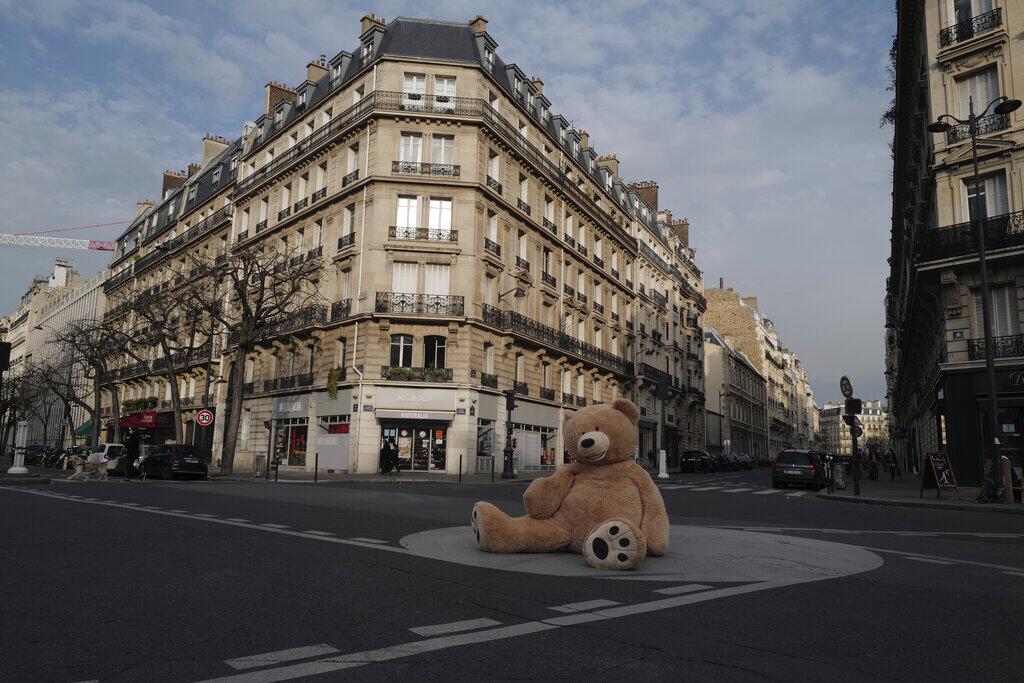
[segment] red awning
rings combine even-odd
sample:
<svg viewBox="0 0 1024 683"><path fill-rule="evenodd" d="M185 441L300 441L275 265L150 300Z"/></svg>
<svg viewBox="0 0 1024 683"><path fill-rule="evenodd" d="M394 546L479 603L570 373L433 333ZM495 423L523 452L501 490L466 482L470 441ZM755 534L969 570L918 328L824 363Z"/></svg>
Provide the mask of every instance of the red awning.
<svg viewBox="0 0 1024 683"><path fill-rule="evenodd" d="M157 421L157 411L144 411L138 413L122 416L120 420L120 425L122 428L127 427L146 429L152 429L156 427ZM106 424L108 428L113 426L113 420L108 420Z"/></svg>

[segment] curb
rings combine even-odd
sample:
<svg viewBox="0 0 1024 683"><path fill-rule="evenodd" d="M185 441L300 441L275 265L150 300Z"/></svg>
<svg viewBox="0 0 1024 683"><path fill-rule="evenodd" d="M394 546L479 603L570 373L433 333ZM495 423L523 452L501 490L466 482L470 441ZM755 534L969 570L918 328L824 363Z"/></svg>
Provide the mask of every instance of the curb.
<svg viewBox="0 0 1024 683"><path fill-rule="evenodd" d="M49 485L51 480L50 477L35 475L16 475L0 474L0 486L20 486L43 485Z"/></svg>
<svg viewBox="0 0 1024 683"><path fill-rule="evenodd" d="M984 506L980 504L940 504L924 500L890 499L869 498L846 495L838 496L834 494L818 493L816 497L823 500L883 506L908 507L947 510L979 512L991 512L1024 515L1024 505L1014 504L994 504L990 506Z"/></svg>

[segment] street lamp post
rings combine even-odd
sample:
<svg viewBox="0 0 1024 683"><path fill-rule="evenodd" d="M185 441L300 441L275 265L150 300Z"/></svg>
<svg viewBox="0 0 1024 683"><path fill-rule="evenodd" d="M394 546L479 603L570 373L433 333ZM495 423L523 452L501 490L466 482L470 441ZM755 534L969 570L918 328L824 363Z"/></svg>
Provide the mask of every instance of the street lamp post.
<svg viewBox="0 0 1024 683"><path fill-rule="evenodd" d="M1008 115L1020 107L1022 101L1001 96L989 102L980 115L974 113L973 97L969 97L969 115L966 121L947 114L940 115L936 121L927 126L928 132L945 133L953 127L946 119L967 125L971 140L975 207L972 211L968 200L968 208L971 223L977 236L981 285L982 313L988 393L988 407L991 444L991 474L997 490L1001 488L1002 474L1000 463L1000 455L998 406L994 364L994 340L992 332L985 240L985 225L980 216L980 197L981 189L977 147L978 121L987 115L991 107L997 115Z"/></svg>

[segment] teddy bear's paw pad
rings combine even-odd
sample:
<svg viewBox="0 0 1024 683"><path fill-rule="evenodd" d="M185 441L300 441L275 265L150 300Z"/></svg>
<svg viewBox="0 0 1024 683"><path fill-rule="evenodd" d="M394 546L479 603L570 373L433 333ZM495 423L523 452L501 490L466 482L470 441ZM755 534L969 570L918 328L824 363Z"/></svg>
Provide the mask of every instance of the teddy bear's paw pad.
<svg viewBox="0 0 1024 683"><path fill-rule="evenodd" d="M639 565L645 555L643 542L632 526L621 520L612 520L598 525L585 541L582 554L589 565L596 568L617 569L632 569Z"/></svg>
<svg viewBox="0 0 1024 683"><path fill-rule="evenodd" d="M483 528L480 518L480 514L477 505L474 505L471 515L471 526L477 543L482 550L487 550Z"/></svg>

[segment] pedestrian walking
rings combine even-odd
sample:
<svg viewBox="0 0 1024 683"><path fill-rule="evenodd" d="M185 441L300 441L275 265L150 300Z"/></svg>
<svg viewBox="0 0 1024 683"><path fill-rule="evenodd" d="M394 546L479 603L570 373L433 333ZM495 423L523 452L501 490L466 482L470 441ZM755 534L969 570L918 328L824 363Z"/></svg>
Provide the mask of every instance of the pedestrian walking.
<svg viewBox="0 0 1024 683"><path fill-rule="evenodd" d="M886 451L886 466L889 470L891 477L891 481L895 481L899 473L899 465L895 453L891 448Z"/></svg>
<svg viewBox="0 0 1024 683"><path fill-rule="evenodd" d="M385 441L380 452L380 462L381 474L388 475L394 470L400 473L400 469L398 465L398 454L396 445L393 437L388 437Z"/></svg>
<svg viewBox="0 0 1024 683"><path fill-rule="evenodd" d="M140 443L139 436L136 430L129 428L128 432L123 441L125 462L124 463L123 477L122 481L127 483L131 481L131 464L139 457L140 447Z"/></svg>

